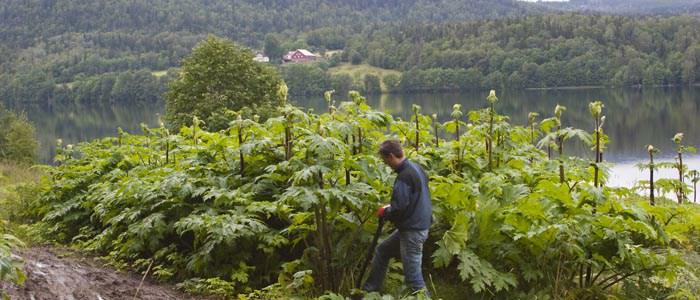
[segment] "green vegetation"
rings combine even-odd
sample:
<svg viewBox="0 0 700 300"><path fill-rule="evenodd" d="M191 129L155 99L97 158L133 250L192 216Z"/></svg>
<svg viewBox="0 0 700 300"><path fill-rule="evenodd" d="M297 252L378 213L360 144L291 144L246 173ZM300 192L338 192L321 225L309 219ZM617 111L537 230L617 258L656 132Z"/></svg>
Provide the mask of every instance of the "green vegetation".
<svg viewBox="0 0 700 300"><path fill-rule="evenodd" d="M22 284L25 279L25 275L22 271L22 261L18 257L14 256L12 251L24 246L24 243L15 236L13 230L20 222L25 223L37 222L38 220L27 219L20 216L22 212L30 211L31 209L22 205L22 201L28 199L38 199L38 194L32 193L32 189L28 185L39 180L40 173L35 170L30 169L24 164L19 164L6 161L0 161L0 282L10 282L18 284ZM4 291L0 288L0 298L5 297Z"/></svg>
<svg viewBox="0 0 700 300"><path fill-rule="evenodd" d="M331 76L335 76L343 74L351 75L353 82L364 82L365 75L373 75L377 77L381 80L381 92L391 92L390 88L383 79L389 76L399 76L401 75L400 71L384 69L366 64L355 65L345 63L347 64L342 64L329 68L328 72ZM345 91L350 91L348 90L342 90Z"/></svg>
<svg viewBox="0 0 700 300"><path fill-rule="evenodd" d="M400 92L481 89L497 86L520 87L551 87L597 85L677 85L698 83L699 21L690 16L638 17L550 13L538 6L509 0L489 1L361 1L324 0L320 1L182 1L175 5L168 1L100 1L87 5L77 0L45 1L38 5L28 5L26 1L8 0L0 11L0 96L4 101L48 103L63 102L150 102L159 100L170 77L151 72L177 67L193 46L211 34L227 38L247 47L268 53L276 64L280 55L298 47L320 52L343 50L331 65L341 62L369 65L403 73L401 80L381 81L383 91ZM326 81L320 89L299 90L290 85L290 93L297 95L320 95L323 90L363 90L363 80L337 76ZM116 82L121 80L140 92L131 94ZM25 21L36 26L24 26Z"/></svg>
<svg viewBox="0 0 700 300"><path fill-rule="evenodd" d="M271 110L280 82L277 74L271 67L252 61L253 55L249 50L241 48L229 41L213 37L209 37L194 48L192 54L183 60L183 64L178 76L170 85L170 89L167 94L166 117L170 128L176 130L183 126L191 125L193 115L203 121L202 127L214 131L227 128L229 119L224 114L224 109L239 110L246 106L254 114L266 115Z"/></svg>
<svg viewBox="0 0 700 300"><path fill-rule="evenodd" d="M403 71L400 89L404 91L418 91L480 89L496 86L517 87L548 87L606 85L625 86L648 85L681 85L698 83L700 67L700 20L692 17L649 17L591 16L575 14L558 14L503 20L477 21L462 23L386 26L367 35L350 41L344 51L360 53L370 65Z"/></svg>
<svg viewBox="0 0 700 300"><path fill-rule="evenodd" d="M35 138L35 130L33 125L27 121L26 116L16 114L7 110L0 103L0 155L0 282L7 282L22 284L26 278L22 270L22 260L13 255L13 251L24 245L11 231L12 227L11 221L19 221L16 215L24 211L32 210L22 205L21 195L26 199L38 199L38 194L28 192L23 183L38 180L38 175L36 171L28 170L28 165L36 161L38 144ZM7 296L0 287L0 297L5 300ZM22 219L23 222L35 222L39 220Z"/></svg>
<svg viewBox="0 0 700 300"><path fill-rule="evenodd" d="M0 131L0 162L5 161L14 161L24 163L33 163L36 159L38 145L35 138L35 129L33 125L29 123L25 115L18 115L7 110L0 104L0 128L3 128Z"/></svg>
<svg viewBox="0 0 700 300"><path fill-rule="evenodd" d="M257 50L265 50L275 62L281 59L280 54L297 48L324 49L343 49L349 37L369 26L389 22L440 22L522 15L536 10L511 0L475 0L468 3L456 0L424 1L410 0L368 1L320 0L287 1L271 0L259 1L245 0L225 1L221 0L209 1L183 0L176 3L166 0L109 1L100 0L87 4L80 0L44 1L6 0L0 10L0 99L6 101L47 103L62 101L75 102L85 94L65 84L81 82L85 78L95 78L105 90L99 92L100 97L87 97L94 103L110 98L109 87L114 83L101 77L108 74L114 76L143 71L164 70L178 66L196 44L211 34L227 38ZM160 94L146 82L135 81L132 86L136 89L153 92L159 99Z"/></svg>
<svg viewBox="0 0 700 300"><path fill-rule="evenodd" d="M22 262L12 256L12 250L22 246L22 242L12 235L4 233L4 224L0 224L0 250L0 282L9 282L21 284L25 281L25 276L22 270ZM7 296L4 291L0 288L0 297L6 298Z"/></svg>
<svg viewBox="0 0 700 300"><path fill-rule="evenodd" d="M552 9L565 10L576 10L595 11L608 14L612 13L621 14L671 14L695 12L696 13L700 12L700 3L694 0L609 0L605 1L593 0L569 0L571 1L549 2L540 2L536 4Z"/></svg>
<svg viewBox="0 0 700 300"><path fill-rule="evenodd" d="M441 124L415 106L408 122L371 109L357 91L349 94L351 101L338 103L326 92L328 111L321 114L308 113L288 104L284 88L277 94L280 105L275 115L263 122L234 111L226 112L235 118L224 130L209 132L196 120L176 134L164 127L143 129L143 135L127 134L58 149L57 166L48 168L46 179L40 183L41 196L23 209L25 215L39 216L45 237L106 256L116 265L142 272L152 262L155 278L182 282L182 289L231 297L242 293L246 299L270 299L281 295L333 299L352 291L359 267L376 224L373 210L389 196L393 174L376 155L377 145L386 138L402 139L409 158L423 166L430 175L435 219L425 251L427 275L439 286L461 287L462 296L490 298L526 299L545 297L572 299L617 298L692 298L698 291L697 270L683 259L697 256L700 227L699 209L690 203L681 205L659 198L655 207L629 189L605 187L607 165L596 157L596 162L563 155L567 139L578 137L602 154L606 139L602 121L589 131L566 127L562 107L556 108L554 117L537 122L534 114L526 127L508 123L508 117L498 114L498 99L493 92L483 104L489 108L464 113L456 104L448 122ZM403 294L394 277L399 270L392 268L387 291L398 298ZM594 120L602 120L602 103L593 103L590 110ZM540 147L552 149L551 159ZM445 289L432 292L440 298Z"/></svg>

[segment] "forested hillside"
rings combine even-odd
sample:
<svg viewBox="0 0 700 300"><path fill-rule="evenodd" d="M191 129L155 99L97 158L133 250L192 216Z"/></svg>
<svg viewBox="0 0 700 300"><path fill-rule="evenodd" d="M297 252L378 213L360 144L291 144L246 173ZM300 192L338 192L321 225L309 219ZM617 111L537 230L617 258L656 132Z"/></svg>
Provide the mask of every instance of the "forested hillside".
<svg viewBox="0 0 700 300"><path fill-rule="evenodd" d="M700 20L692 16L647 17L614 16L561 13L506 19L486 20L440 24L407 24L389 25L367 31L350 39L338 62L355 64L365 62L375 67L401 71L402 75L385 76L381 79L387 89L394 92L437 91L502 88L537 88L571 86L617 86L688 85L697 83L700 78ZM291 90L307 90L312 95L328 89L344 91L359 84L348 84L347 76L332 74L323 76L323 65L318 65L315 71L313 66L305 66L305 72L297 71L301 66L284 71L294 71L294 81L289 82Z"/></svg>
<svg viewBox="0 0 700 300"><path fill-rule="evenodd" d="M475 89L603 85L626 86L653 85L684 85L697 83L700 71L700 20L693 16L640 17L548 12L542 5L505 0L497 1L418 0L410 1L329 0L283 1L203 1L144 0L82 3L78 1L25 1L9 0L0 9L0 99L13 102L148 103L161 99L167 83L177 73L172 70L197 42L210 34L228 38L255 51L267 51L275 64L285 51L304 47L321 54L329 50L341 50L337 56L321 63L280 68L280 73L290 86L290 94L319 96L325 90L334 89L343 94L352 89L369 93L388 92L438 91ZM352 76L332 72L329 67L365 64L385 69L388 76ZM566 5L582 9L595 3L575 1ZM673 6L683 1L667 2Z"/></svg>
<svg viewBox="0 0 700 300"><path fill-rule="evenodd" d="M692 17L649 17L639 18L616 16L594 16L575 14L561 14L512 19L429 25L403 25L386 27L352 43L350 49L361 53L372 66L406 71L397 89L406 90L425 90L506 86L511 87L541 87L599 85L675 85L696 83L700 74L700 20Z"/></svg>
<svg viewBox="0 0 700 300"><path fill-rule="evenodd" d="M571 0L567 2L544 2L538 3L546 7L552 9L557 9L581 11L596 11L608 13L625 14L667 14L690 13L695 13L700 12L700 1L696 0Z"/></svg>
<svg viewBox="0 0 700 300"><path fill-rule="evenodd" d="M267 33L275 33L275 39L288 42L283 48L306 47L343 49L346 38L362 31L367 25L388 22L437 22L522 15L534 9L511 0L488 1L484 0L463 1L449 0L432 1L316 0L294 1L251 1L247 0L225 1L177 1L169 0L101 1L7 0L0 6L0 75L0 98L17 101L80 101L85 92L75 90L100 90L101 98L114 102L123 101L125 92L116 83L121 76L123 81L141 75L133 72L141 70L164 70L178 65L181 58L188 53L194 44L209 34L225 37L252 48L261 49ZM146 79L147 100L161 95L152 91Z"/></svg>

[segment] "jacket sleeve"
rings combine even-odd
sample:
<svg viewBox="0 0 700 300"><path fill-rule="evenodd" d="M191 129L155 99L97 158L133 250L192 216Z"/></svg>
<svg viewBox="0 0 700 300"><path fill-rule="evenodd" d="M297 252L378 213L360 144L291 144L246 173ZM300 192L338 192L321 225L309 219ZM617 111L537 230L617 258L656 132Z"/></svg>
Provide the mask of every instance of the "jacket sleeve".
<svg viewBox="0 0 700 300"><path fill-rule="evenodd" d="M390 221L400 220L404 212L410 204L410 196L412 192L410 186L401 180L396 180L393 189L391 199L391 205L385 213L385 215Z"/></svg>

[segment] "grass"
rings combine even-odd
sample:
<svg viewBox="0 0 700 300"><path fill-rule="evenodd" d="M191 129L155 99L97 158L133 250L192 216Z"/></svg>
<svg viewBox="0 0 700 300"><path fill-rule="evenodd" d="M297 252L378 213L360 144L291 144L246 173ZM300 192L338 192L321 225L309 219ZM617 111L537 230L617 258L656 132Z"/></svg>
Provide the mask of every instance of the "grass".
<svg viewBox="0 0 700 300"><path fill-rule="evenodd" d="M3 199L10 193L14 186L20 184L28 182L34 182L38 181L41 175L39 171L28 166L9 162L4 162L0 161L0 199Z"/></svg>
<svg viewBox="0 0 700 300"><path fill-rule="evenodd" d="M10 224L15 217L19 210L23 205L20 195L21 191L18 192L18 186L28 183L38 182L42 173L38 170L27 165L22 165L14 163L0 161L0 220L4 225L1 227L17 227L18 224Z"/></svg>
<svg viewBox="0 0 700 300"><path fill-rule="evenodd" d="M329 58L335 55L338 55L342 53L344 51L342 50L329 50L325 52L324 55L325 58Z"/></svg>
<svg viewBox="0 0 700 300"><path fill-rule="evenodd" d="M347 74L351 76L356 81L361 81L365 75L370 74L377 76L381 79L388 75L395 75L400 76L402 72L395 70L385 69L373 66L366 64L354 65L346 63L329 69L329 73L332 75L341 74ZM381 86L382 92L387 92L388 90L384 84L382 79Z"/></svg>
<svg viewBox="0 0 700 300"><path fill-rule="evenodd" d="M167 75L168 71L166 70L162 70L164 71L152 71L151 74L155 77L159 77L157 78Z"/></svg>

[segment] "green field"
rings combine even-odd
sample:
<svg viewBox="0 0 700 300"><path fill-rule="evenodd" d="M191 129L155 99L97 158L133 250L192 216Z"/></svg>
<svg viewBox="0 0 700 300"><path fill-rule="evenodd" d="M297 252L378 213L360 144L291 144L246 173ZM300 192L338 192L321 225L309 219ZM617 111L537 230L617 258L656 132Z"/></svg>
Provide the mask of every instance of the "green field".
<svg viewBox="0 0 700 300"><path fill-rule="evenodd" d="M162 70L164 71L152 71L151 74L155 77L161 77L167 75L168 71L166 70Z"/></svg>

